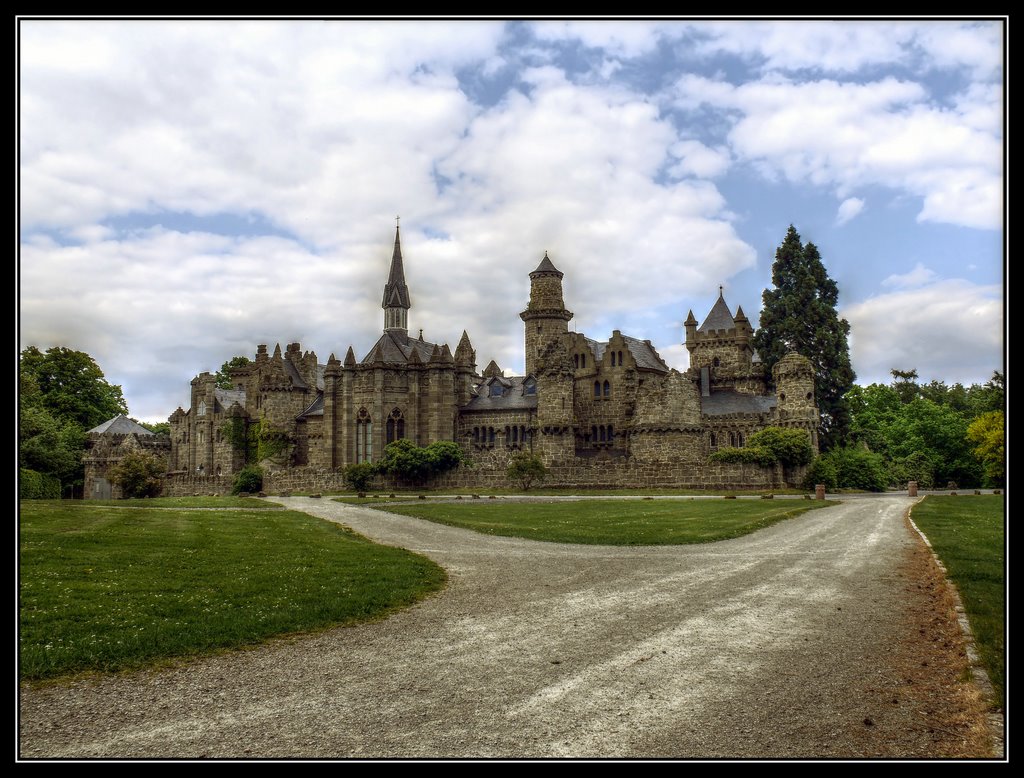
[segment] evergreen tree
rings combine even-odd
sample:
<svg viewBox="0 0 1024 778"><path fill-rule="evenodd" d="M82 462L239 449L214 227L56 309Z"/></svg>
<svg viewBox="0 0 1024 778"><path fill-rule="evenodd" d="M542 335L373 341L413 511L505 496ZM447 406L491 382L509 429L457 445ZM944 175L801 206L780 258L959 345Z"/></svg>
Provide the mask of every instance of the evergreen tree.
<svg viewBox="0 0 1024 778"><path fill-rule="evenodd" d="M755 335L754 343L768 371L791 349L808 358L815 367L816 400L821 416L821 443L824 450L844 441L849 424L849 414L843 396L853 385L855 375L850 363L848 343L849 324L837 315L838 287L828 275L814 243L803 244L794 226L790 225L786 237L777 250L772 272L773 289L764 290L759 329Z"/></svg>

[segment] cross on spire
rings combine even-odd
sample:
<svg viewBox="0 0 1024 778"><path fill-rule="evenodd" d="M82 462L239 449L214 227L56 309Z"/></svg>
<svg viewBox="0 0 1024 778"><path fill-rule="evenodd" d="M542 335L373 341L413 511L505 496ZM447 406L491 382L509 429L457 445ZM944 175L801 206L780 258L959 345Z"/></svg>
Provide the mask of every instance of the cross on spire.
<svg viewBox="0 0 1024 778"><path fill-rule="evenodd" d="M400 227L400 216L396 215L396 228L399 227Z"/></svg>

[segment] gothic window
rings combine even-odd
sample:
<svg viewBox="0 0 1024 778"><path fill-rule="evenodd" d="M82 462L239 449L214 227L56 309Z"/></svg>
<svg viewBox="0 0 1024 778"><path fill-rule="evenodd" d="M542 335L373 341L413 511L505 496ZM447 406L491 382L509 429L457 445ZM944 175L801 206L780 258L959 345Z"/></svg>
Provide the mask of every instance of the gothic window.
<svg viewBox="0 0 1024 778"><path fill-rule="evenodd" d="M580 367L585 369L586 367L586 356L587 355L584 354L580 355Z"/></svg>
<svg viewBox="0 0 1024 778"><path fill-rule="evenodd" d="M197 411L197 416L206 416L207 407L205 401L201 400L198 406Z"/></svg>
<svg viewBox="0 0 1024 778"><path fill-rule="evenodd" d="M592 426L591 435L591 439L595 444L598 439L598 431L596 426Z"/></svg>
<svg viewBox="0 0 1024 778"><path fill-rule="evenodd" d="M480 437L480 431L479 427L473 427L473 443L479 443Z"/></svg>
<svg viewBox="0 0 1024 778"><path fill-rule="evenodd" d="M712 432L710 435L710 446L713 450L717 448L717 441L716 434Z"/></svg>
<svg viewBox="0 0 1024 778"><path fill-rule="evenodd" d="M579 355L577 354L578 355L574 355L573 359L574 363L574 367L575 369L579 369L580 365L579 364Z"/></svg>
<svg viewBox="0 0 1024 778"><path fill-rule="evenodd" d="M525 443L529 441L530 437L530 432L524 425L521 429L521 440Z"/></svg>
<svg viewBox="0 0 1024 778"><path fill-rule="evenodd" d="M610 363L612 367L616 366L616 354L613 350L611 353L610 359Z"/></svg>
<svg viewBox="0 0 1024 778"><path fill-rule="evenodd" d="M488 427L488 441L489 445L493 446L495 439L495 431L493 427Z"/></svg>
<svg viewBox="0 0 1024 778"><path fill-rule="evenodd" d="M736 443L735 436L733 432L729 432L729 438L730 446L735 447Z"/></svg>
<svg viewBox="0 0 1024 778"><path fill-rule="evenodd" d="M215 475L219 477L222 473L221 472L221 465L218 464L215 469Z"/></svg>
<svg viewBox="0 0 1024 778"><path fill-rule="evenodd" d="M365 408L361 408L357 415L355 443L356 449L356 462L367 462L372 461L372 421L368 412Z"/></svg>
<svg viewBox="0 0 1024 778"><path fill-rule="evenodd" d="M618 351L618 366L622 367L623 363L623 355L621 351Z"/></svg>
<svg viewBox="0 0 1024 778"><path fill-rule="evenodd" d="M606 438L606 428L602 425L599 429L599 436L600 442L605 442Z"/></svg>
<svg viewBox="0 0 1024 778"><path fill-rule="evenodd" d="M737 444L740 448L744 446L744 437L742 433L742 432L738 433L737 434Z"/></svg>
<svg viewBox="0 0 1024 778"><path fill-rule="evenodd" d="M505 445L508 446L511 444L511 431L510 427L506 424L505 431Z"/></svg>
<svg viewBox="0 0 1024 778"><path fill-rule="evenodd" d="M594 395L595 399L600 398L601 396L601 386L599 382L595 381L594 386Z"/></svg>
<svg viewBox="0 0 1024 778"><path fill-rule="evenodd" d="M517 426L513 426L511 431L512 433L512 443L519 443L519 429Z"/></svg>
<svg viewBox="0 0 1024 778"><path fill-rule="evenodd" d="M608 425L607 430L607 438L608 442L612 442L613 440L613 429L612 425Z"/></svg>
<svg viewBox="0 0 1024 778"><path fill-rule="evenodd" d="M606 380L603 385L603 393L605 398L610 398L610 383Z"/></svg>
<svg viewBox="0 0 1024 778"><path fill-rule="evenodd" d="M387 419L386 426L386 442L390 443L405 437L405 426L404 417L400 409L394 408Z"/></svg>
<svg viewBox="0 0 1024 778"><path fill-rule="evenodd" d="M199 429L201 430L197 430L197 441L199 445L203 445L205 441L205 434L204 430Z"/></svg>

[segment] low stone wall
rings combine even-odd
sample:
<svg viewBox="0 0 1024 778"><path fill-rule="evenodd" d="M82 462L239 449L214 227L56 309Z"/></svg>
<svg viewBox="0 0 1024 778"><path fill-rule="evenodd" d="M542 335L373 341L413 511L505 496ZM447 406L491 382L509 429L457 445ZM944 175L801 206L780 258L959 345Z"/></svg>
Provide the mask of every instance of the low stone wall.
<svg viewBox="0 0 1024 778"><path fill-rule="evenodd" d="M670 489L675 488L720 490L755 489L779 489L786 485L781 467L764 467L747 463L733 464L719 463L705 464L665 461L644 462L618 457L577 457L551 465L543 485L549 487L601 489L630 488ZM348 491L341 471L305 466L265 472L263 490L268 494ZM464 489L490 490L516 488L507 476L505 463L497 458L490 458L460 468L431 482L427 487L433 491ZM229 495L233 484L232 476L204 477L174 475L165 480L163 495L169 496ZM392 478L377 477L371 491L392 491L399 487Z"/></svg>
<svg viewBox="0 0 1024 778"><path fill-rule="evenodd" d="M234 476L199 476L175 474L164 478L161 496L174 497L180 497L200 495L205 496L213 495L221 496L230 494L234 481Z"/></svg>

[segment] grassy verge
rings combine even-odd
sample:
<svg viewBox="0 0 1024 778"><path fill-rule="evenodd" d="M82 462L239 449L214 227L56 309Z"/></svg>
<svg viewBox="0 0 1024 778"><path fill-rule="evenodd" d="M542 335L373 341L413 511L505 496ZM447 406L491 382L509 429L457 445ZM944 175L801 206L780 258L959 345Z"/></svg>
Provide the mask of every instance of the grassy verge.
<svg viewBox="0 0 1024 778"><path fill-rule="evenodd" d="M206 497L169 497L121 499L117 500L87 500L77 504L87 507L110 506L120 507L205 508L280 508L280 506L260 498L242 498L234 496L208 496Z"/></svg>
<svg viewBox="0 0 1024 778"><path fill-rule="evenodd" d="M366 497L361 498L353 494L347 494L332 498L338 502L356 504L367 504L394 501L417 500L421 494L426 496L426 500L439 499L451 496L461 496L469 498L475 495L486 499L491 496L501 497L510 496L544 497L548 496L569 497L596 496L621 497L656 496L660 497L735 496L760 496L768 494L783 495L804 495L809 493L805 490L793 489L761 490L699 490L665 489L661 490L639 489L590 489L551 488L547 489L532 489L525 492L520 489L507 489L469 490L465 489L402 491L390 492L386 490L367 493Z"/></svg>
<svg viewBox="0 0 1024 778"><path fill-rule="evenodd" d="M20 676L38 679L90 670L115 670L138 666L160 658L187 656L253 643L280 633L314 630L334 625L370 619L415 601L444 586L445 571L425 558L397 548L378 545L338 526L297 512L258 510L181 510L90 506L87 502L27 502L21 503L20 542Z"/></svg>
<svg viewBox="0 0 1024 778"><path fill-rule="evenodd" d="M960 593L982 658L999 700L1003 700L1005 692L1005 575L1004 504L1002 496L982 495L983 496L929 497L913 508L912 518L931 543L934 550L947 569L948 575Z"/></svg>
<svg viewBox="0 0 1024 778"><path fill-rule="evenodd" d="M387 511L490 534L553 542L614 545L657 545L703 543L741 536L804 512L836 503L820 501L674 501L668 502L623 500L533 503L498 503L387 505Z"/></svg>

